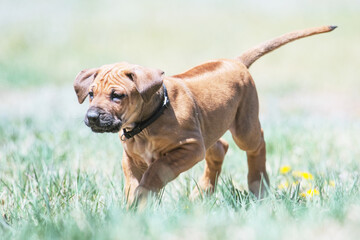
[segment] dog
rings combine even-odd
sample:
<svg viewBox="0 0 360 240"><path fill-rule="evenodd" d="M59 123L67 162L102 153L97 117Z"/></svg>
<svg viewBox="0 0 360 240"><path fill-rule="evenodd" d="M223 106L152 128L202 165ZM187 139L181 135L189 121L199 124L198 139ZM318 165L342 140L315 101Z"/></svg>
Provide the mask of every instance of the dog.
<svg viewBox="0 0 360 240"><path fill-rule="evenodd" d="M122 166L125 178L125 194L130 204L136 199L146 199L149 193L157 193L169 182L205 158L205 170L192 194L194 196L204 193L213 193L229 145L221 136L229 129L237 146L247 153L248 173L247 178L249 190L259 199L266 194L266 185L269 186L269 179L266 169L266 149L263 132L259 119L259 104L255 84L248 70L252 63L262 56L287 43L307 36L333 31L337 26L324 26L291 32L263 43L247 51L233 59L222 59L206 62L178 75L166 76L162 70L121 62L81 71L74 80L74 88L80 104L89 96L90 104L84 122L94 132L107 132L118 133L123 143Z"/></svg>

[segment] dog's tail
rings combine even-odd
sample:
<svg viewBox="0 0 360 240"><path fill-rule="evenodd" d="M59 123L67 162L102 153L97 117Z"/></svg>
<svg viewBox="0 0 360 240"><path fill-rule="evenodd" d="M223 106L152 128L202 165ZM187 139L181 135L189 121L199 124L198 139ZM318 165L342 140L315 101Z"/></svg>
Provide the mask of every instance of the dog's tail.
<svg viewBox="0 0 360 240"><path fill-rule="evenodd" d="M317 34L329 32L335 29L338 26L321 26L323 27L309 28L311 29L300 30L288 33L273 39L267 41L255 47L250 49L245 52L240 56L235 58L241 62L248 68L258 59L264 55L282 46L283 45L298 39Z"/></svg>

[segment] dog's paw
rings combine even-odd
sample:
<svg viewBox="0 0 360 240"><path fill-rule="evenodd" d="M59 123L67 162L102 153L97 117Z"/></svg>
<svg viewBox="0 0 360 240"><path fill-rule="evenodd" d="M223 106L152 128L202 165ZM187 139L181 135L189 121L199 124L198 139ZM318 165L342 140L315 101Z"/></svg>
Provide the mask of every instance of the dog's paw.
<svg viewBox="0 0 360 240"><path fill-rule="evenodd" d="M213 195L215 187L213 185L209 184L206 185L199 185L195 186L189 197L190 200L193 201L201 197L202 199L205 196Z"/></svg>
<svg viewBox="0 0 360 240"><path fill-rule="evenodd" d="M141 186L138 186L135 190L134 195L133 202L132 200L131 206L136 208L140 210L144 209L147 203L147 200L149 196L150 192L151 191Z"/></svg>
<svg viewBox="0 0 360 240"><path fill-rule="evenodd" d="M256 198L261 199L267 196L268 193L265 185L263 183L262 185L260 180L257 180L250 183L249 184L249 190L254 194Z"/></svg>

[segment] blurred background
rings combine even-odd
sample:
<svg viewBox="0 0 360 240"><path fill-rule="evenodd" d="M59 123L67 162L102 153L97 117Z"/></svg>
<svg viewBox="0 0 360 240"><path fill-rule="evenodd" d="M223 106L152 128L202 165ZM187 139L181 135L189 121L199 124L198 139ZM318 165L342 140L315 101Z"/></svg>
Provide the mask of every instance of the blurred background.
<svg viewBox="0 0 360 240"><path fill-rule="evenodd" d="M7 114L8 110L20 112L28 110L28 104L38 98L47 101L59 91L71 91L72 82L77 73L83 69L120 61L124 61L163 69L167 75L176 74L204 61L219 58L231 58L238 55L248 48L268 39L293 30L324 25L339 25L338 29L331 33L307 38L282 48L258 61L250 68L260 93L262 112L271 107L264 98L268 96L287 99L279 104L291 105L296 102L326 113L359 115L359 101L355 101L358 95L360 70L359 65L360 49L357 45L360 39L360 2L352 0L286 1L275 0L270 2L265 0L247 1L243 0L151 1L112 1L78 0L49 1L41 0L28 1L14 0L2 0L0 10L0 97L1 115ZM77 108L74 94L64 99L56 99L56 103L69 101L71 107ZM42 88L58 89L51 94Z"/></svg>

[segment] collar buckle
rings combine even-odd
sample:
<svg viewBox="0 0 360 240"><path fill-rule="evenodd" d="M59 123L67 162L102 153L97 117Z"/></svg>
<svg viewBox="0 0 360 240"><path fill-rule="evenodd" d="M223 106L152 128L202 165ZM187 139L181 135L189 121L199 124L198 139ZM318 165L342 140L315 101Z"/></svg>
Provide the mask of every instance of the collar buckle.
<svg viewBox="0 0 360 240"><path fill-rule="evenodd" d="M120 137L120 140L124 142L128 139L125 135L124 132L123 132Z"/></svg>

